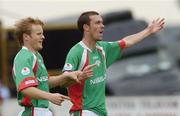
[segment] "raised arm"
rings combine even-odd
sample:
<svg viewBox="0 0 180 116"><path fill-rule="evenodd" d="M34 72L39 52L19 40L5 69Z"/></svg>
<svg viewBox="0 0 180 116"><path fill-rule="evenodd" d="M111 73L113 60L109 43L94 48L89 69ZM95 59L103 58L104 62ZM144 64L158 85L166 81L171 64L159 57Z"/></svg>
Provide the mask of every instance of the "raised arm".
<svg viewBox="0 0 180 116"><path fill-rule="evenodd" d="M160 31L163 27L165 23L164 18L160 19L162 18L157 18L159 19L154 20L149 24L147 28L146 28L140 32L126 37L124 38L123 39L126 45L124 46L126 47L130 47L135 44L139 42L145 38L146 37L152 34Z"/></svg>

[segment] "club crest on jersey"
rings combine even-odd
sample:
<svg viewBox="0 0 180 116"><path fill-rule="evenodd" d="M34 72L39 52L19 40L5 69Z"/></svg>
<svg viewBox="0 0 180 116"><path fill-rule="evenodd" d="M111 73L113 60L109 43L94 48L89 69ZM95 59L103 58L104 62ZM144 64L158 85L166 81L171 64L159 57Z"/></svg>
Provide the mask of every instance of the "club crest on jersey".
<svg viewBox="0 0 180 116"><path fill-rule="evenodd" d="M65 70L72 70L72 65L70 63L66 63L64 67Z"/></svg>
<svg viewBox="0 0 180 116"><path fill-rule="evenodd" d="M30 69L28 67L24 67L21 71L21 74L24 75L28 75L30 73Z"/></svg>
<svg viewBox="0 0 180 116"><path fill-rule="evenodd" d="M100 65L101 62L98 60L96 60L95 63L97 66L101 66Z"/></svg>

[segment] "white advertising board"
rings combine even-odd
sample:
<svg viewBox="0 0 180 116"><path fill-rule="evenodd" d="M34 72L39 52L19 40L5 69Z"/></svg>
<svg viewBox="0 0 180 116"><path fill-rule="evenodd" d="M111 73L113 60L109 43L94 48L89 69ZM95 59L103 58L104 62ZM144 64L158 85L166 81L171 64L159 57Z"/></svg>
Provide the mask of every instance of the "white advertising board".
<svg viewBox="0 0 180 116"><path fill-rule="evenodd" d="M140 96L134 97L134 96L132 97L109 97L107 98L107 102L108 116L180 116L180 96L143 96L145 97Z"/></svg>

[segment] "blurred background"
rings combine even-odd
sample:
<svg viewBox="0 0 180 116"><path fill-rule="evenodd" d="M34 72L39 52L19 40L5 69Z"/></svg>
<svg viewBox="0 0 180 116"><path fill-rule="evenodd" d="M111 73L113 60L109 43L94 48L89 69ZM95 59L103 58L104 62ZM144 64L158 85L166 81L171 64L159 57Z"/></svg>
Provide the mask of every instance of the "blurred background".
<svg viewBox="0 0 180 116"><path fill-rule="evenodd" d="M126 36L140 31L146 27L152 20L160 17L165 18L166 22L164 29L159 33L149 36L145 40L134 46L123 51L122 58L113 64L108 70L107 76L108 75L106 87L107 105L109 116L180 116L180 0L52 0L0 0L0 105L0 111L2 116L16 116L18 112L22 109L18 106L16 98L16 89L11 74L13 60L20 47L13 35L14 31L13 27L15 22L20 19L29 16L42 19L45 23L44 33L46 38L43 44L44 48L40 52L44 59L44 61L49 73L52 75L60 74L65 60L66 55L72 46L81 40L81 36L76 26L77 19L82 12L90 10L94 10L100 13L104 20L105 29L104 34L104 41L116 41ZM71 105L67 100L61 107L51 104L50 108L54 111L55 115L69 116L68 111ZM67 95L67 90L64 88L56 87L50 91L53 92L58 92Z"/></svg>

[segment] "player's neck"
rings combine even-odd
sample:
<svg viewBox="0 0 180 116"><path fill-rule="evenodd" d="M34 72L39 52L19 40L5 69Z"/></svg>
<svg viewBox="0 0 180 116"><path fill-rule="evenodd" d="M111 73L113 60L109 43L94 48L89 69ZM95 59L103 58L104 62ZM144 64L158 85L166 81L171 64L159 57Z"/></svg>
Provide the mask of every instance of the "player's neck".
<svg viewBox="0 0 180 116"><path fill-rule="evenodd" d="M91 40L93 39L83 38L82 41L89 49L94 50L96 47L96 41Z"/></svg>
<svg viewBox="0 0 180 116"><path fill-rule="evenodd" d="M35 53L39 52L37 51L32 48L33 47L27 44L25 45L24 43L24 47L25 47L30 51L35 54Z"/></svg>

